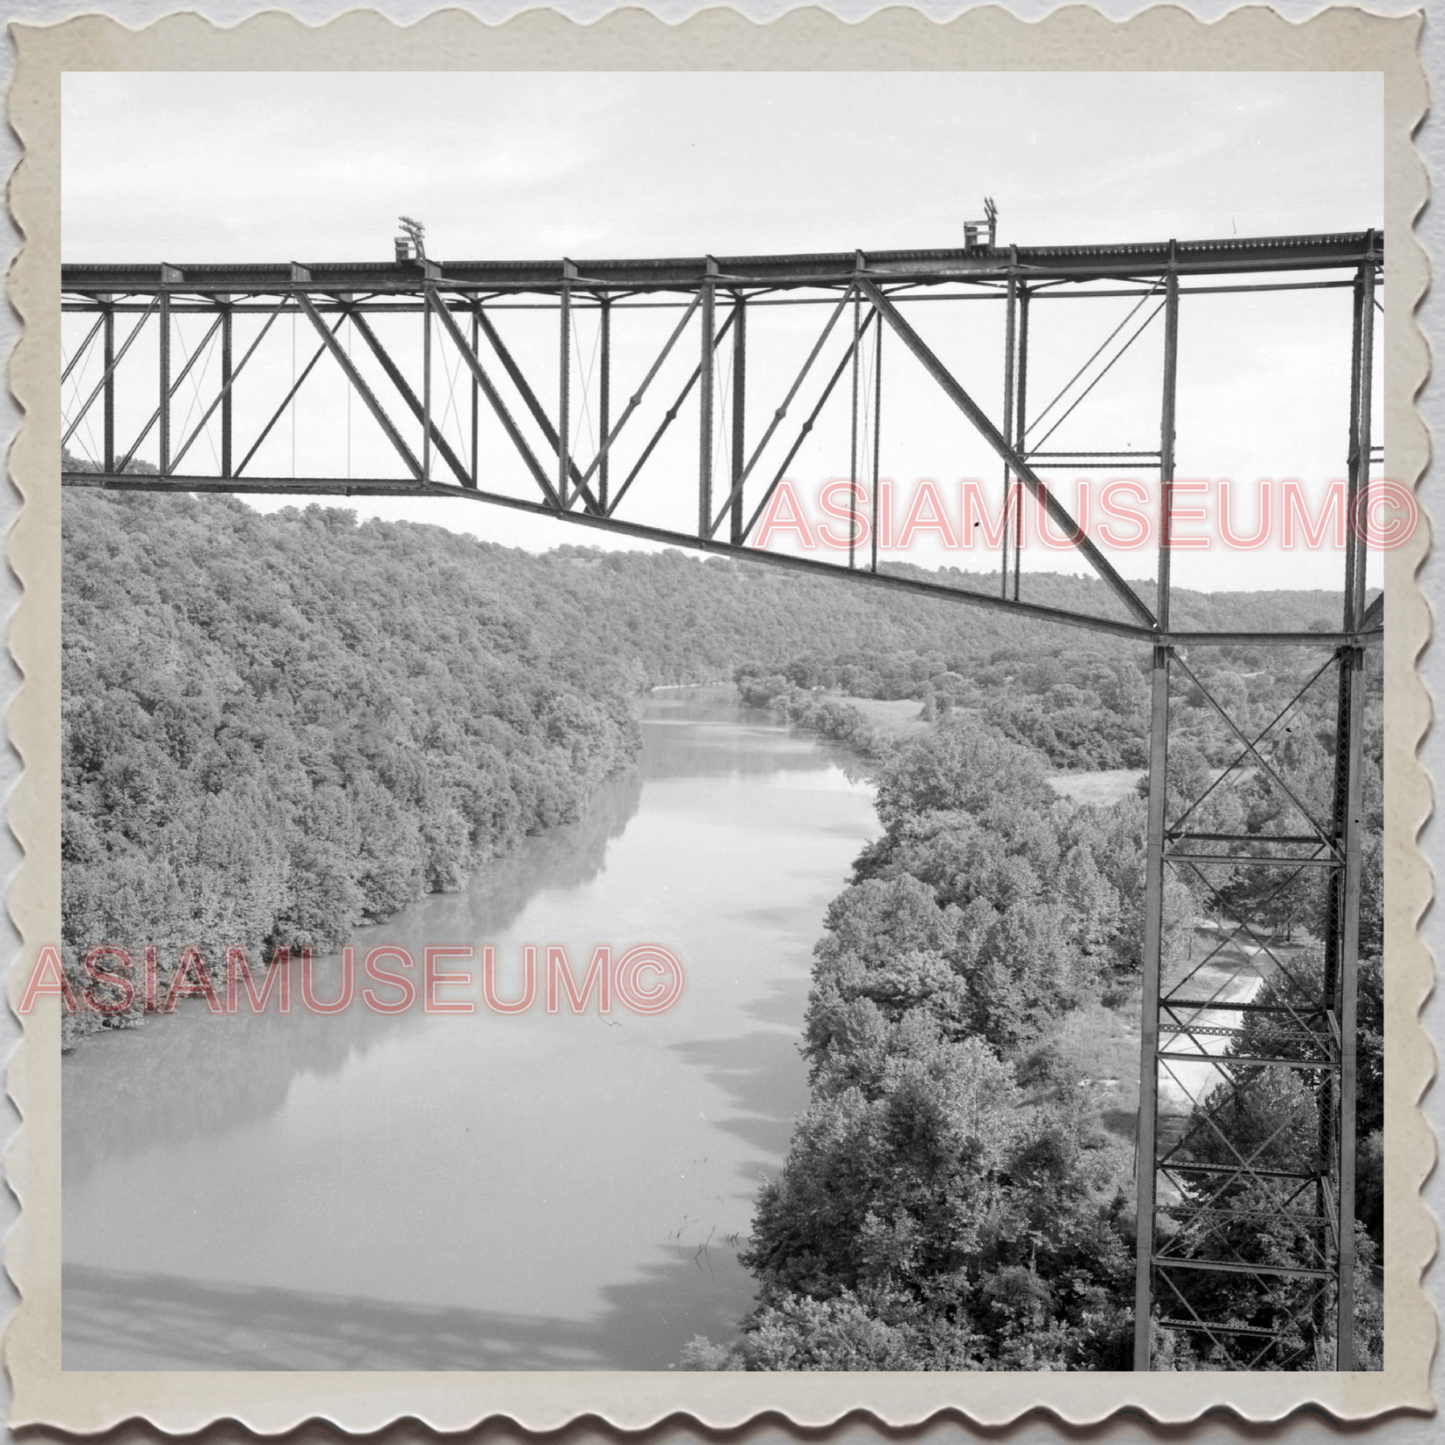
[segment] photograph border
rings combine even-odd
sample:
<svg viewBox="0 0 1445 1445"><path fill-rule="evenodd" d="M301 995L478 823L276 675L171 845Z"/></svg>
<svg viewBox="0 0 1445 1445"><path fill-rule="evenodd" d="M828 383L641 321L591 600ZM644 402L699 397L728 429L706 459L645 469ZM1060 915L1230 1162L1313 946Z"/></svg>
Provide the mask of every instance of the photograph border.
<svg viewBox="0 0 1445 1445"><path fill-rule="evenodd" d="M9 29L17 58L8 116L24 150L8 191L13 218L25 241L8 277L9 298L24 327L8 375L25 420L9 456L11 476L24 501L6 551L24 592L8 632L22 684L7 718L25 770L10 803L10 824L26 856L8 898L23 947L9 974L11 1007L42 946L60 939L60 311L60 79L63 71L274 70L579 70L1379 71L1385 79L1385 230L1389 233L1392 307L1384 332L1386 475L1417 487L1429 458L1429 436L1414 403L1430 364L1415 312L1428 284L1428 260L1412 229L1427 196L1426 170L1411 141L1428 101L1418 49L1423 16L1387 17L1338 8L1299 23L1257 6L1206 24L1178 8L1159 6L1121 23L1078 5L1028 23L992 7L940 23L898 8L850 25L821 10L797 10L765 25L720 8L671 26L640 10L616 11L585 27L553 11L529 11L497 26L455 9L402 28L373 11L354 11L317 28L275 11L225 29L196 14L174 15L136 32L100 15ZM1417 1104L1434 1071L1434 1053L1418 1018L1434 973L1417 925L1433 894L1430 871L1416 841L1431 807L1431 787L1416 755L1432 711L1415 663L1430 634L1430 611L1414 579L1430 548L1425 526L1385 558L1386 816L1386 1369L1346 1375L1289 1373L1117 1375L1057 1374L770 1374L654 1372L63 1372L60 1353L60 1002L48 997L27 1017L6 1081L23 1122L6 1162L22 1216L7 1242L6 1264L22 1299L4 1341L13 1390L11 1423L93 1433L134 1418L180 1433L228 1416L261 1433L285 1431L318 1414L351 1431L370 1431L407 1416L448 1431L500 1416L531 1430L553 1430L588 1415L634 1431L681 1414L713 1428L735 1427L768 1411L813 1428L863 1410L891 1427L921 1423L943 1410L994 1427L1041 1408L1076 1426L1132 1409L1159 1423L1181 1423L1223 1406L1249 1422L1275 1421L1308 1404L1346 1422L1434 1407L1429 1378L1438 1325L1419 1280L1435 1249L1435 1225L1419 1191L1435 1160L1435 1140Z"/></svg>

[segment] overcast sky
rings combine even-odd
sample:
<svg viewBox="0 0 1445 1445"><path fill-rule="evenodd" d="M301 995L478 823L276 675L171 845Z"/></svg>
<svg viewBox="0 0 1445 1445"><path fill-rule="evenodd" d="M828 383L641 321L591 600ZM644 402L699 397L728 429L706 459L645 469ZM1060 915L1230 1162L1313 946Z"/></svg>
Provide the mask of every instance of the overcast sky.
<svg viewBox="0 0 1445 1445"><path fill-rule="evenodd" d="M389 260L399 212L425 221L429 254L442 260L766 253L955 246L986 193L1000 206L1000 241L1027 245L1355 230L1383 224L1382 89L1376 74L341 74L69 74L63 86L63 252L66 261ZM1181 471L1197 475L1341 474L1342 422L1289 404L1285 440L1266 438L1267 410L1253 418L1257 435L1211 454L1203 426L1187 438L1181 414ZM1243 347L1266 375L1297 373L1307 394L1335 385L1305 375L1321 349L1319 320L1339 326L1344 293L1319 293L1323 311L1282 308L1268 345ZM363 512L414 516L526 546L556 545L557 526L489 508L379 501ZM956 457L908 454L884 473L958 476ZM1256 310L1195 328L1199 358ZM1239 586L1258 581L1213 559L1214 572L1176 579ZM1076 337L1086 355L1112 326L1101 312ZM1232 383L1196 361L1199 395ZM846 458L815 463L818 479L846 471ZM1303 562L1286 569L1297 586L1313 580ZM565 540L599 542L597 532L569 530ZM1076 361L1061 332L1059 369ZM798 476L814 479L800 454Z"/></svg>

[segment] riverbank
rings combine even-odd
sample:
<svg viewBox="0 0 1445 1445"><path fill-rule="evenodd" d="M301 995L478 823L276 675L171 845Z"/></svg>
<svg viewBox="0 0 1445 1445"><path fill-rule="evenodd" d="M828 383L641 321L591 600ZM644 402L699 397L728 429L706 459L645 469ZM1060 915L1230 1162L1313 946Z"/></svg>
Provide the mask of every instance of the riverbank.
<svg viewBox="0 0 1445 1445"><path fill-rule="evenodd" d="M274 1368L278 1357L313 1368L666 1369L693 1333L723 1333L749 1306L755 1285L735 1257L750 1228L758 1175L780 1170L795 1116L807 1106L807 1068L798 1054L814 942L858 852L876 833L871 787L848 777L836 750L708 690L646 696L639 704L644 745L637 769L604 782L585 818L532 837L459 893L433 895L354 936L359 955L384 942L420 954L427 944L492 941L503 964L502 993L517 996L517 962L526 943L565 945L579 980L596 944L662 943L686 966L683 998L658 1017L536 1008L515 1017L371 1012L212 1015L202 1003L73 1055L63 1064L64 1356L66 1368ZM128 1231L117 1248L114 1219L204 1219L198 1231Z"/></svg>
<svg viewBox="0 0 1445 1445"><path fill-rule="evenodd" d="M926 733L931 724L927 707L916 699L879 699L855 697L840 692L778 685L781 679L744 677L738 684L738 695L750 706L773 711L799 727L847 744L868 760L875 763L901 743ZM1056 793L1079 803L1107 806L1136 793L1145 773L1143 769L1085 769L1049 772L1045 778Z"/></svg>

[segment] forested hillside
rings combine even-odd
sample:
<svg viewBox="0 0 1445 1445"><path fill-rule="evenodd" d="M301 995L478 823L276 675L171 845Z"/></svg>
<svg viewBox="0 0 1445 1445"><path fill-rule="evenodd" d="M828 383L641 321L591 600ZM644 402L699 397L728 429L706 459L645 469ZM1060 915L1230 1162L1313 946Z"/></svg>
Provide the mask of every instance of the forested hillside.
<svg viewBox="0 0 1445 1445"><path fill-rule="evenodd" d="M629 699L649 685L725 679L741 664L771 675L801 657L806 671L849 669L877 696L926 695L942 710L988 702L1002 731L1079 767L1134 756L1139 649L960 605L718 559L567 547L537 557L427 525L358 523L350 510L313 506L263 516L235 498L66 491L63 515L63 939L70 968L96 944L156 945L164 972L184 945L198 944L215 968L226 945L242 944L255 959L275 945L329 945L433 890L453 889L524 835L578 816L599 779L633 760L639 743ZM1301 626L1328 618L1327 599L1310 593L1260 601L1182 596L1175 609L1182 617ZM1102 585L1079 577L1028 577L1032 600L1081 609L1106 607ZM956 575L954 583L991 591L988 578Z"/></svg>
<svg viewBox="0 0 1445 1445"><path fill-rule="evenodd" d="M163 980L185 946L198 945L214 969L234 943L257 959L278 945L328 946L432 890L452 889L525 834L577 817L600 778L633 760L639 743L629 699L649 685L722 679L745 656L777 664L807 646L911 652L935 637L972 647L979 632L973 611L714 559L564 547L540 557L424 525L358 523L350 510L312 506L263 516L235 498L67 491L63 510L63 944L69 970L95 945L156 946ZM1048 578L1069 596L1090 584ZM1028 627L1004 618L1000 636Z"/></svg>
<svg viewBox="0 0 1445 1445"><path fill-rule="evenodd" d="M681 1361L688 1369L1129 1369L1133 1324L1135 1115L1116 1088L1136 1067L1146 810L1135 796L1105 808L1057 798L1045 780L1044 762L1076 759L1074 747L1042 750L1014 741L992 700L1010 695L986 670L959 689L975 706L945 709L927 732L883 753L876 807L885 834L859 857L851 885L832 903L817 950L804 1038L813 1092L783 1171L760 1190L751 1239L740 1257L760 1283L759 1304L730 1343L695 1339ZM1193 827L1268 837L1297 828L1294 799L1327 818L1335 721L1333 671L1281 713L1323 662L1317 649L1191 649L1190 666L1252 736L1278 717L1267 751L1288 793L1260 768L1243 769L1211 788L1240 747L1199 686L1181 678L1173 722L1168 815L1175 819L1199 797ZM1228 1052L1268 1057L1270 1030L1318 996L1327 896L1321 870L1254 867L1169 871L1164 898L1164 983L1184 978L1240 918L1291 962L1269 968L1247 1027ZM1317 1081L1298 1071L1240 1071L1222 1113L1175 1113L1183 1165L1250 1157L1260 1173L1232 1184L1236 1258L1309 1270L1318 1249L1287 1172L1318 1149ZM1367 656L1359 1036L1356 1357L1360 1368L1381 1368L1383 1316L1370 1273L1383 1251L1382 689L1378 656ZM806 692L803 683L868 687L868 672L804 657L770 679L742 669L744 695L781 704L807 724L842 733L849 704ZM1311 1279L1286 1279L1270 1299L1246 1275L1218 1273L1211 1316L1266 1330L1304 1316ZM1160 1330L1160 1368L1249 1369L1259 1342ZM1209 1244L1219 1229L1217 1179L1205 1177L1166 1203L1164 1228ZM1010 677L1096 672L1110 697L1132 697L1136 683L1095 659L1010 659ZM1297 1336L1280 1348L1292 1368L1312 1367L1310 1342Z"/></svg>
<svg viewBox="0 0 1445 1445"><path fill-rule="evenodd" d="M267 518L234 500L67 494L64 517L63 646L63 922L69 962L94 944L157 945L163 969L192 943L218 968L224 947L336 943L357 923L384 917L427 891L450 889L523 835L578 816L597 781L634 758L640 742L629 699L646 678L635 662L590 648L569 629L567 611L515 570L437 546L447 535L414 528L357 528L352 513L334 510Z"/></svg>

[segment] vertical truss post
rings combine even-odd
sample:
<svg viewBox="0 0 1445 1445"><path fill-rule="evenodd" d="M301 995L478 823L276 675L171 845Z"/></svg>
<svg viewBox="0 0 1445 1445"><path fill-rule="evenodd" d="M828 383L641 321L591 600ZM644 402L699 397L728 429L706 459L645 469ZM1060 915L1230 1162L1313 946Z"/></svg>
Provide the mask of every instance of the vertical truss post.
<svg viewBox="0 0 1445 1445"><path fill-rule="evenodd" d="M861 326L861 288L854 293L854 334L851 361L850 461L849 472L850 491L849 496L850 529L849 536L849 569L856 569L857 526L856 521L856 490L858 475L860 344ZM862 260L859 252L857 270L862 271Z"/></svg>
<svg viewBox="0 0 1445 1445"><path fill-rule="evenodd" d="M731 477L732 499L730 529L730 541L733 546L742 546L744 525L742 483L745 464L746 372L746 298L741 291L735 297L733 339Z"/></svg>
<svg viewBox="0 0 1445 1445"><path fill-rule="evenodd" d="M560 333L559 350L558 474L557 489L564 511L570 500L570 376L571 368L570 345L571 311L571 289L568 282L578 274L573 263L563 259L563 284L560 291L559 306Z"/></svg>
<svg viewBox="0 0 1445 1445"><path fill-rule="evenodd" d="M1356 1057L1360 866L1359 828L1361 811L1364 684L1362 647L1341 649L1336 744L1336 772L1332 829L1344 865L1333 873L1326 945L1326 999L1335 1010L1341 1034L1337 1131L1338 1270L1335 1369L1354 1370L1354 1249L1357 1064ZM1360 266L1355 285L1350 432L1349 486L1343 626L1346 631L1359 626L1364 610L1366 548L1355 526L1359 496L1368 483L1371 456L1375 266L1369 258Z"/></svg>
<svg viewBox="0 0 1445 1445"><path fill-rule="evenodd" d="M698 537L708 537L711 518L714 385L715 278L718 263L709 256L706 265L706 273L701 285L701 332L698 527Z"/></svg>
<svg viewBox="0 0 1445 1445"><path fill-rule="evenodd" d="M473 487L478 486L479 468L479 385L475 372L471 376L470 397L471 401L470 414L470 476ZM473 358L479 355L480 325L475 305L471 317L470 345Z"/></svg>
<svg viewBox="0 0 1445 1445"><path fill-rule="evenodd" d="M159 471L163 476L169 473L170 465L170 298L168 291L160 292L158 313L159 329Z"/></svg>
<svg viewBox="0 0 1445 1445"><path fill-rule="evenodd" d="M604 293L600 298L599 335L599 414L598 433L604 448L598 462L598 502L600 510L605 513L608 507L610 454L606 444L610 436L611 322L611 298Z"/></svg>
<svg viewBox="0 0 1445 1445"><path fill-rule="evenodd" d="M1364 464L1360 448L1362 419L1360 403L1365 315L1365 275L1371 268L1363 265L1356 273L1352 290L1352 325L1347 457L1347 490L1342 627L1350 630L1357 615L1354 586L1358 560L1353 524ZM1318 1091L1318 1182L1316 1188L1316 1208L1323 1217L1331 1208L1328 1187L1332 1181L1339 1195L1337 1232L1345 1221L1344 1155L1339 1146L1344 1114L1342 1086L1337 1093L1332 1074L1322 1076ZM1353 694L1350 657L1343 649L1338 655L1339 672L1336 717L1336 749L1331 831L1337 847L1343 846L1348 825L1350 772L1346 739L1358 730L1350 728ZM1343 1024L1342 953L1343 912L1348 881L1338 869L1329 876L1326 921L1324 998L1339 1024ZM1353 1358L1353 1314L1353 1278L1347 1293L1342 1271L1336 1290L1336 1368L1349 1369ZM1328 1302L1322 1295L1314 1307L1317 1336L1326 1336ZM1353 1212L1353 1168L1350 1172L1351 1216Z"/></svg>
<svg viewBox="0 0 1445 1445"><path fill-rule="evenodd" d="M233 360L233 315L229 297L219 298L223 304L221 343L221 476L229 479L232 474L233 423L232 402Z"/></svg>
<svg viewBox="0 0 1445 1445"><path fill-rule="evenodd" d="M422 423L423 430L422 447L422 480L430 480L432 444L432 309L428 305L423 312L423 334Z"/></svg>
<svg viewBox="0 0 1445 1445"><path fill-rule="evenodd" d="M1344 590L1344 627L1350 628L1353 610L1355 551L1353 529L1349 524L1354 521L1362 469L1360 446L1360 392L1364 290L1363 266L1355 276L1352 291L1352 330L1347 455L1347 485Z"/></svg>
<svg viewBox="0 0 1445 1445"><path fill-rule="evenodd" d="M114 308L107 304L104 313L103 346L104 387L103 408L103 462L105 473L110 474L114 472L115 462L114 333Z"/></svg>
<svg viewBox="0 0 1445 1445"><path fill-rule="evenodd" d="M1003 430L1005 441L1011 445L1015 442L1014 425L1014 379L1019 280L1015 269L1011 270L1007 281L1007 301L1005 331ZM1001 580L1001 597L1007 599L1008 559L1008 509L1013 478L1011 469L1006 462L1004 468ZM1011 264L1016 267L1016 248L1012 248Z"/></svg>
<svg viewBox="0 0 1445 1445"><path fill-rule="evenodd" d="M1139 1103L1136 1161L1136 1281L1134 1370L1147 1372L1151 1366L1151 1332L1154 1236L1155 1231L1158 1075L1157 1057L1160 1034L1159 1008L1163 934L1162 916L1169 710L1169 647L1154 647L1151 676L1151 717L1147 824Z"/></svg>
<svg viewBox="0 0 1445 1445"><path fill-rule="evenodd" d="M1334 988L1325 995L1338 1020L1340 1035L1340 1071L1337 1134L1338 1221L1338 1271L1335 1370L1354 1370L1355 1262L1355 1190L1357 1063L1356 1057L1360 859L1361 765L1364 691L1362 647L1340 650L1340 730L1336 739L1336 802L1334 823L1344 866L1334 872L1338 892L1330 912L1338 911L1338 925L1331 921L1332 938L1327 945L1327 977L1334 973Z"/></svg>
<svg viewBox="0 0 1445 1445"><path fill-rule="evenodd" d="M423 368L423 397L418 397L404 373L388 352L360 310L350 310L343 315L368 346L417 422L423 426L424 442L419 478L429 480L432 455L440 455L461 485L471 487L472 479L467 468L450 445L431 414L433 409L427 392L430 380L431 320L433 315L450 319L450 314L434 287L425 290L427 313L423 328L424 357ZM467 355L467 343L457 329L450 339L465 361Z"/></svg>
<svg viewBox="0 0 1445 1445"><path fill-rule="evenodd" d="M1156 609L1161 629L1169 627L1170 570L1172 541L1170 532L1175 461L1175 419L1176 415L1179 295L1177 270L1173 269L1174 242L1170 241L1171 267L1166 279L1164 351L1160 433L1160 545L1158 555L1158 599Z"/></svg>
<svg viewBox="0 0 1445 1445"><path fill-rule="evenodd" d="M880 489L882 372L882 350L884 326L879 318L875 323L875 362L874 367L875 389L874 408L872 486L871 571L877 573L878 567Z"/></svg>
<svg viewBox="0 0 1445 1445"><path fill-rule="evenodd" d="M1352 361L1351 442L1348 475L1346 554L1344 630L1354 630L1363 616L1366 575L1363 518L1356 518L1360 498L1370 480L1372 437L1373 352L1376 270L1372 259L1360 265L1355 284L1354 354Z"/></svg>
<svg viewBox="0 0 1445 1445"><path fill-rule="evenodd" d="M1021 285L1017 289L1018 318L1017 345L1016 414L1015 446L1022 457L1028 458L1026 420L1029 328L1029 292L1027 286ZM1023 488L1020 482L1014 481L1014 490L1017 497L1015 528L1013 599L1018 602L1020 593L1020 561L1023 542ZM1006 509L1004 521L1006 532L1008 519Z"/></svg>
<svg viewBox="0 0 1445 1445"><path fill-rule="evenodd" d="M1134 1369L1141 1372L1151 1369L1153 1268L1157 1180L1158 1064L1163 931L1162 921L1169 712L1169 649L1155 648L1152 677L1150 759L1146 859L1139 1120L1137 1134L1137 1241ZM1161 408L1160 542L1158 551L1156 611L1161 629L1169 626L1170 541L1177 362L1177 274L1171 269L1167 280L1165 346Z"/></svg>

